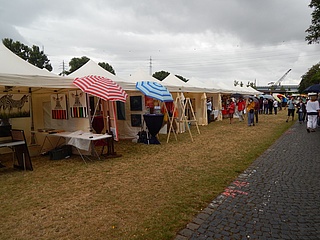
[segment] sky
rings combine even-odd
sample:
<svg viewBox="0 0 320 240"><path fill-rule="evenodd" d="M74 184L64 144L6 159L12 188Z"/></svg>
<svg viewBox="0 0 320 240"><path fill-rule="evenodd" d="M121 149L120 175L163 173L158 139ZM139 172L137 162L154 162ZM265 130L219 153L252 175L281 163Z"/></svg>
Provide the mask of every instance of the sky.
<svg viewBox="0 0 320 240"><path fill-rule="evenodd" d="M108 62L114 69L118 77L125 78L136 72L138 68L150 73L165 71L188 78L204 82L219 82L232 83L236 80L243 83L254 82L259 86L264 86L281 78L288 70L292 68L281 84L299 84L301 77L314 65L320 62L320 44L308 45L305 39L306 35L305 30L310 26L312 9L308 7L310 0L160 0L138 0L134 1L122 0L57 0L53 1L35 0L0 0L0 38L11 38L15 41L19 41L29 46L36 45L43 49L54 69L54 74L62 72L64 63L67 70L71 58L86 56L96 62Z"/></svg>

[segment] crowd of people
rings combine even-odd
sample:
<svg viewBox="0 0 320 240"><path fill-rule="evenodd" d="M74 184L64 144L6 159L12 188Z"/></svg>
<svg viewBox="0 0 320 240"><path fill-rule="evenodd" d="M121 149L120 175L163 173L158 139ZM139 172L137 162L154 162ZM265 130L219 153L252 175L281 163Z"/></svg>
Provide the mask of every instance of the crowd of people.
<svg viewBox="0 0 320 240"><path fill-rule="evenodd" d="M229 119L229 123L231 124L233 120L234 114L237 114L239 121L241 122L245 120L245 115L247 118L247 122L248 126L255 126L256 123L258 123L260 114L277 114L279 110L283 109L288 111L287 116L286 122L295 120L296 113L300 124L307 122L307 133L314 132L317 127L320 126L320 100L317 93L310 93L307 98L297 97L296 99L292 96L285 97L284 95L279 101L270 97L268 98L261 97L259 98L252 96L245 98L241 96L238 98L228 98L225 102L223 108L225 112L225 117ZM212 110L212 104L209 99L207 103L208 123L210 122L210 114Z"/></svg>

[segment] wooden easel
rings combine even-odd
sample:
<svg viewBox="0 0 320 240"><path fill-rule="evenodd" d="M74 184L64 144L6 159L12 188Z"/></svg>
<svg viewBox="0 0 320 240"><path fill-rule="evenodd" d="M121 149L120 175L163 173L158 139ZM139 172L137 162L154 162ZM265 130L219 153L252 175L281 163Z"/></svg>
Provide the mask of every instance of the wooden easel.
<svg viewBox="0 0 320 240"><path fill-rule="evenodd" d="M167 139L167 143L168 143L170 136L171 131L173 127L173 121L177 122L175 124L182 123L187 127L192 143L193 141L193 139L189 124L191 124L191 122L195 122L197 129L197 130L200 135L200 131L198 125L197 120L195 116L194 112L190 98L186 98L184 102L184 99L180 96L178 96L175 101L175 104L174 109L172 115L172 117L169 117L170 125L168 134ZM174 117L176 111L178 111L178 109L181 109L181 116L180 116L177 121ZM188 119L185 113L186 111L187 110L191 110L190 111L192 115L192 119ZM175 130L173 130L176 139L177 141Z"/></svg>

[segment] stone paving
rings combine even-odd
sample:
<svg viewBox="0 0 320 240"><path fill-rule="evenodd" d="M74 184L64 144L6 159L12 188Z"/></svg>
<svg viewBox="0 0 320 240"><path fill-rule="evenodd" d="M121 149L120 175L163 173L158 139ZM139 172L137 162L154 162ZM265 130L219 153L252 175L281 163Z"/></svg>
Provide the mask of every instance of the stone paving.
<svg viewBox="0 0 320 240"><path fill-rule="evenodd" d="M244 172L233 182L225 190L222 194L215 199L202 211L183 229L176 236L175 240L204 239L300 239L320 239L320 186L319 182L320 166L320 128L315 132L307 133L305 124L297 123L286 132Z"/></svg>

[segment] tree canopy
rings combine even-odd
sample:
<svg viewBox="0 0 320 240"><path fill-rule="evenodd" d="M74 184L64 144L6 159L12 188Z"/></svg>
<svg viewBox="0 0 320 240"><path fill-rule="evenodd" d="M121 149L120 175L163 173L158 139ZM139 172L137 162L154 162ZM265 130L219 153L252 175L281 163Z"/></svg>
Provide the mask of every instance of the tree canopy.
<svg viewBox="0 0 320 240"><path fill-rule="evenodd" d="M165 79L170 73L166 71L158 71L160 72L155 72L152 76L157 79L161 81ZM179 75L175 75L176 77L185 82L189 81L189 79L183 78L185 77Z"/></svg>
<svg viewBox="0 0 320 240"><path fill-rule="evenodd" d="M24 44L18 41L12 41L14 40L8 38L4 38L2 41L5 46L18 56L30 63L42 69L44 68L48 70L48 71L52 71L53 69L48 58L44 53L38 46L34 45L31 48Z"/></svg>
<svg viewBox="0 0 320 240"><path fill-rule="evenodd" d="M111 73L115 75L116 75L115 71L111 65L105 62L99 62L98 65L100 66Z"/></svg>
<svg viewBox="0 0 320 240"><path fill-rule="evenodd" d="M314 84L320 83L320 61L319 63L313 66L309 69L307 73L306 73L302 76L301 77L301 81L298 89L300 93L302 93L304 89L305 89L310 86Z"/></svg>
<svg viewBox="0 0 320 240"><path fill-rule="evenodd" d="M167 77L170 73L165 71L158 71L160 72L155 72L152 76L157 79L161 81Z"/></svg>
<svg viewBox="0 0 320 240"><path fill-rule="evenodd" d="M69 64L70 70L68 71L63 72L68 75L80 68L88 62L91 59L85 56L83 56L80 58L75 57L70 60ZM115 75L115 72L112 66L109 64L105 62L99 62L98 65L100 66L111 73ZM63 74L62 72L61 74Z"/></svg>
<svg viewBox="0 0 320 240"><path fill-rule="evenodd" d="M64 72L68 75L75 71L81 67L85 64L91 59L85 56L83 56L80 58L75 57L70 60L69 65L70 68L69 71Z"/></svg>
<svg viewBox="0 0 320 240"><path fill-rule="evenodd" d="M175 75L175 76L185 82L189 81L189 79L184 78L184 77L179 75Z"/></svg>
<svg viewBox="0 0 320 240"><path fill-rule="evenodd" d="M313 11L311 15L312 19L311 20L311 24L307 30L306 31L307 35L308 34L305 39L308 43L308 44L317 43L319 44L320 42L320 0L311 0L310 4L309 5L310 8L313 8Z"/></svg>

